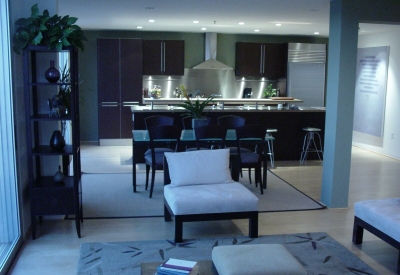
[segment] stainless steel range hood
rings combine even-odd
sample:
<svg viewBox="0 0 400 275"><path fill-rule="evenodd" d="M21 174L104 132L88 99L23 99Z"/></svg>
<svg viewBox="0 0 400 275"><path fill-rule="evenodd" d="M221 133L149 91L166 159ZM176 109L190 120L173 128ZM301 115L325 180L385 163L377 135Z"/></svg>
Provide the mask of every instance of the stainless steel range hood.
<svg viewBox="0 0 400 275"><path fill-rule="evenodd" d="M193 69L220 69L231 70L234 69L216 60L217 50L217 33L206 33L205 36L205 61L193 67Z"/></svg>

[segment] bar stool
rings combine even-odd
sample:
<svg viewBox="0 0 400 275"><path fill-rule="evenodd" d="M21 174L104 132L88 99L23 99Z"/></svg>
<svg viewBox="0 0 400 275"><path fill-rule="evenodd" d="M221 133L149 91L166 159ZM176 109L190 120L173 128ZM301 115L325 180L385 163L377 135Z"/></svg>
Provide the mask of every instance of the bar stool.
<svg viewBox="0 0 400 275"><path fill-rule="evenodd" d="M267 130L267 137L266 137L268 149L268 153L270 157L270 166L273 167L274 167L274 155L273 142L275 138L272 135L272 133L276 133L278 131L277 129L269 128Z"/></svg>
<svg viewBox="0 0 400 275"><path fill-rule="evenodd" d="M322 161L320 154L323 156L322 146L321 139L319 132L321 131L321 129L312 127L306 127L302 129L302 130L306 132L306 134L304 138L303 146L303 150L301 153L300 163L303 164L307 157L308 152L309 153L317 153L319 160Z"/></svg>

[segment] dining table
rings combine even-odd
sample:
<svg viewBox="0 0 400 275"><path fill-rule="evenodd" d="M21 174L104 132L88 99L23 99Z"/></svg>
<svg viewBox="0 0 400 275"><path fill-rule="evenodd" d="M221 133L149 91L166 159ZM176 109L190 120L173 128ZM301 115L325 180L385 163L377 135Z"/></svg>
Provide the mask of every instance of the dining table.
<svg viewBox="0 0 400 275"><path fill-rule="evenodd" d="M132 130L132 172L133 188L133 192L136 192L136 167L135 148L137 145L142 146L147 146L150 140L149 135L147 130ZM231 173L233 181L238 181L240 173L240 167L237 154L230 154L231 169ZM181 133L180 142L182 144L188 144L192 143L196 141L195 131L191 129L183 129ZM267 158L268 154L267 149L268 146L264 146L264 155L263 153L264 161L264 166L263 185L266 189L266 176ZM228 129L225 141L228 142L236 142L236 133L235 129ZM266 132L265 141L266 142L275 140L273 136ZM165 140L162 141L165 142Z"/></svg>

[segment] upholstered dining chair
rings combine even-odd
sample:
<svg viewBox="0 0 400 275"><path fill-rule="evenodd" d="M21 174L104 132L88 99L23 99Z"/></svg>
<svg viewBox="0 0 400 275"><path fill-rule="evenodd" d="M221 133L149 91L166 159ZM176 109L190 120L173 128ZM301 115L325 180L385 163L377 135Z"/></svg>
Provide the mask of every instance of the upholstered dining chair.
<svg viewBox="0 0 400 275"><path fill-rule="evenodd" d="M153 126L148 128L149 138L150 139L149 144L150 149L150 154L145 155L146 171L146 191L148 186L148 171L151 169L152 174L149 197L151 198L153 193L155 177L155 170L163 170L163 160L165 152L176 152L178 148L181 134L181 127L174 125L163 125L161 126ZM174 149L168 148L162 148L158 147L160 143L165 145L164 141L169 141L169 145L173 143L175 144Z"/></svg>
<svg viewBox="0 0 400 275"><path fill-rule="evenodd" d="M227 127L229 129L234 129L238 127L243 126L245 125L246 119L243 117L235 115L225 115L217 118L217 122L219 125L223 125ZM237 154L237 148L236 146L226 147L230 150L231 154ZM253 151L247 148L241 148L240 150L244 153L250 153ZM249 180L251 184L251 168L249 168ZM241 172L241 176L243 176L242 171Z"/></svg>
<svg viewBox="0 0 400 275"><path fill-rule="evenodd" d="M144 119L146 128L147 130L152 127L157 126L170 126L174 125L174 118L169 116L157 115L153 116L149 116ZM170 148L169 144L168 140L165 144L157 143L158 147L154 148L155 153L173 152L174 150ZM145 189L147 190L148 186L150 169L151 167L147 165L146 166L146 182ZM144 157L152 155L151 154L151 150L149 145L149 149L145 151ZM158 169L160 170L161 169L162 171L162 167ZM150 180L154 182L154 179Z"/></svg>
<svg viewBox="0 0 400 275"><path fill-rule="evenodd" d="M255 185L260 184L260 191L263 195L264 184L266 187L266 176L263 180L261 169L262 171L262 165L264 162L264 170L267 169L266 158L264 154L263 155L264 150L266 131L266 127L262 125L258 124L250 124L235 128L236 134L237 147L238 157L240 168L249 168L249 174L251 168L255 168ZM251 148L255 148L255 152L246 152L242 151L242 148L250 147Z"/></svg>

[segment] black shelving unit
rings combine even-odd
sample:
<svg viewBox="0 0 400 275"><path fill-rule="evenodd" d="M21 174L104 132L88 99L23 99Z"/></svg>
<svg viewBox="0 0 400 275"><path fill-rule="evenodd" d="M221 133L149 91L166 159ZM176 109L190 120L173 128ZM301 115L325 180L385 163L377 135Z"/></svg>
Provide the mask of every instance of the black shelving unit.
<svg viewBox="0 0 400 275"><path fill-rule="evenodd" d="M70 83L49 83L45 78L46 64L57 58L58 50L50 50L46 47L40 46L28 46L24 51L23 63L24 69L24 87L25 101L27 148L30 200L32 227L32 238L36 239L36 228L38 217L41 222L44 215L74 215L77 234L81 238L80 224L83 220L82 208L81 168L80 153L79 108L78 61L78 52L76 47L65 47L61 51L69 54ZM49 94L56 95L62 85L69 85L71 89L70 98L71 105L67 113L58 117L51 117L49 108L45 108ZM52 131L61 129L62 121L70 121L72 134L71 144L67 144L62 150L56 151L49 145L51 136L46 136L46 131ZM44 168L51 166L59 166L63 167L65 179L62 183L54 182L54 174L57 170L51 173ZM59 162L55 165L54 158Z"/></svg>

